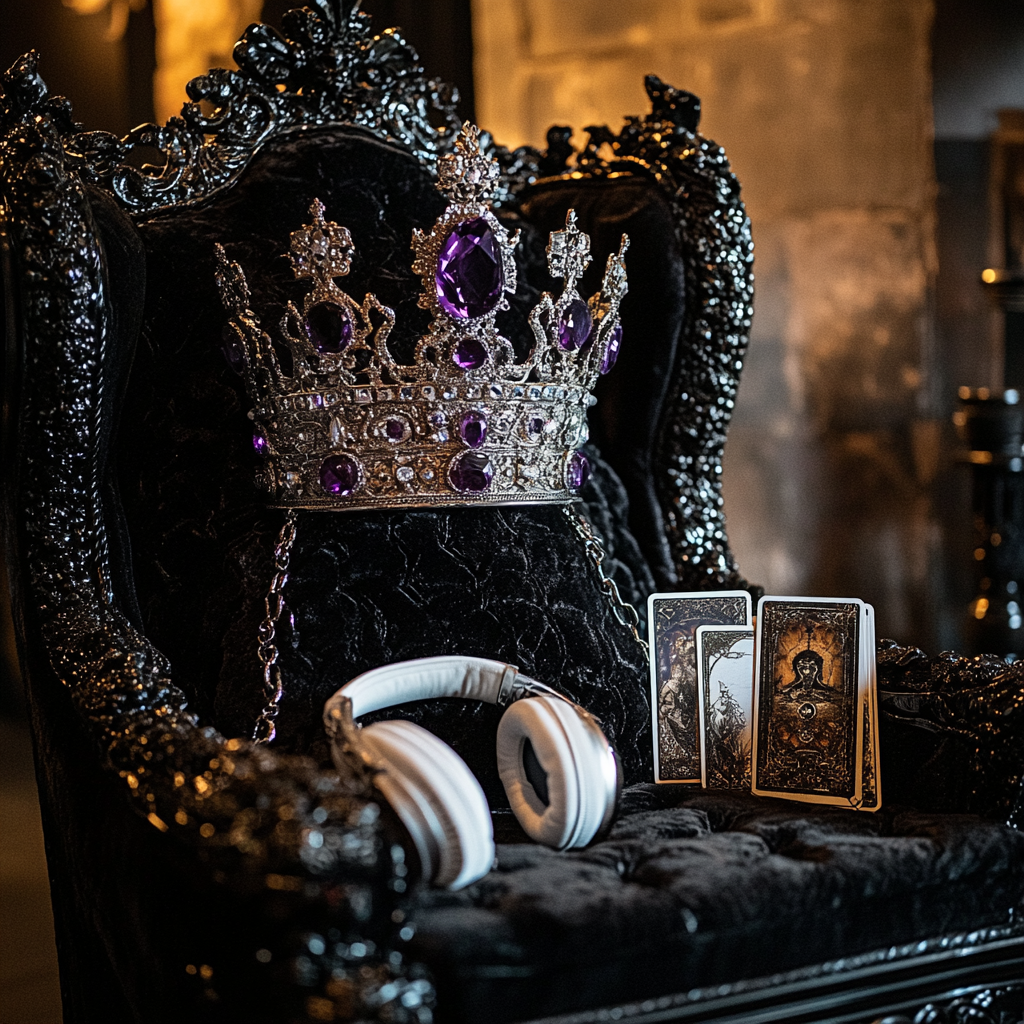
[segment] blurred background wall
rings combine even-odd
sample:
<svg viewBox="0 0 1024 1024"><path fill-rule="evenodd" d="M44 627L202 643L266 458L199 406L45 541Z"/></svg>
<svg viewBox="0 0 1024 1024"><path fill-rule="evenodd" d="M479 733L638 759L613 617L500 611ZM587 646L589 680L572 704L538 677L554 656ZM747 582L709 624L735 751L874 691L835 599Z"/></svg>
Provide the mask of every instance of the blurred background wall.
<svg viewBox="0 0 1024 1024"><path fill-rule="evenodd" d="M993 262L994 212L989 180L990 139L1000 108L1024 108L1024 2L1018 0L476 0L365 0L378 28L401 24L431 73L457 83L463 116L475 117L505 145L542 144L548 124L620 126L623 116L648 110L642 79L651 72L702 97L704 133L724 146L743 185L755 232L755 324L726 455L725 490L730 534L744 574L774 592L862 596L876 605L880 633L936 650L962 646L965 609L972 595L970 482L967 470L956 464L950 419L958 386L999 388L1002 383L1002 328L979 286L980 271ZM119 132L180 110L186 80L213 65L229 65L233 42L253 18L277 24L291 0L3 0L0 65L35 47L51 91L68 95L85 127ZM58 1020L46 882L8 611L0 585L0 977L0 1023Z"/></svg>
<svg viewBox="0 0 1024 1024"><path fill-rule="evenodd" d="M641 81L648 71L701 96L703 132L724 146L741 181L754 228L756 289L754 327L726 455L725 484L729 532L744 574L776 594L858 594L876 605L882 633L932 646L950 642L941 529L930 492L939 470L944 409L929 311L935 270L931 74L932 3L927 0L644 0L618 4L595 0L478 0L475 9L477 92L480 119L504 141L542 143L548 123L620 125L622 115L648 109Z"/></svg>

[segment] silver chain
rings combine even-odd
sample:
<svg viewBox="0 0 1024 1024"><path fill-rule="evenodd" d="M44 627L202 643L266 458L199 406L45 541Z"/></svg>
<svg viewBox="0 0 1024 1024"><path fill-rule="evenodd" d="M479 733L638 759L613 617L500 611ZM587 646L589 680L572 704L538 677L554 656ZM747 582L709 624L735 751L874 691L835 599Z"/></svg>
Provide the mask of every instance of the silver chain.
<svg viewBox="0 0 1024 1024"><path fill-rule="evenodd" d="M600 583L612 611L618 621L629 629L647 657L649 653L648 644L640 635L639 630L640 621L638 613L633 605L623 599L615 582L608 574L603 565L606 553L599 539L586 518L566 504L562 510L584 544L586 552L596 568Z"/></svg>
<svg viewBox="0 0 1024 1024"><path fill-rule="evenodd" d="M254 743L269 744L276 736L276 721L283 692L283 688L276 644L278 624L285 608L284 588L288 580L290 556L296 533L295 511L288 511L278 536L274 551L274 573L265 602L265 616L259 627L258 636L258 653L263 671L263 688L267 702L256 722L253 734Z"/></svg>

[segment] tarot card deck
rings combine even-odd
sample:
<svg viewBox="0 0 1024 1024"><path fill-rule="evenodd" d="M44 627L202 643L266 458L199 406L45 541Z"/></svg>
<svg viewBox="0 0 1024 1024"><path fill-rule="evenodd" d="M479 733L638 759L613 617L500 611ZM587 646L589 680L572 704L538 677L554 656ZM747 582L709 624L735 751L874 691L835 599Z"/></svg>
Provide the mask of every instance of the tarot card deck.
<svg viewBox="0 0 1024 1024"><path fill-rule="evenodd" d="M755 794L876 811L881 804L878 758L874 618L872 607L857 599L765 597L759 601L755 645L752 757L752 789Z"/></svg>
<svg viewBox="0 0 1024 1024"><path fill-rule="evenodd" d="M857 599L765 597L759 601L756 626L752 624L750 598L744 591L653 594L648 605L656 782L692 784L717 789L753 790L754 794L875 811L881 806L875 656L875 623L873 607Z"/></svg>
<svg viewBox="0 0 1024 1024"><path fill-rule="evenodd" d="M730 625L751 627L751 601L747 591L720 591L652 595L648 603L655 774L656 782L701 785L702 777L696 638L696 630L703 625Z"/></svg>

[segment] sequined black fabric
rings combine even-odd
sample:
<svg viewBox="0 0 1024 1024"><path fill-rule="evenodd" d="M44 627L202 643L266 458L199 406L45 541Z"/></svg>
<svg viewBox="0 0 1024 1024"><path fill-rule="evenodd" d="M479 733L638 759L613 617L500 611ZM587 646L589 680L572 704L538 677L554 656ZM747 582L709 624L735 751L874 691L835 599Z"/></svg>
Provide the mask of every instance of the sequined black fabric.
<svg viewBox="0 0 1024 1024"><path fill-rule="evenodd" d="M406 859L403 832L360 771L326 774L308 759L281 756L201 726L170 678L168 661L133 624L129 563L110 466L118 403L139 328L143 251L129 224L107 195L88 192L68 167L61 139L73 129L66 103L48 99L31 54L4 77L0 124L6 300L10 312L9 363L19 372L5 377L5 444L13 444L4 490L6 531L18 586L13 595L35 722L45 832L53 877L67 1020L143 1021L373 1018L426 1022L433 999L433 986L399 954L407 894L417 866Z"/></svg>
<svg viewBox="0 0 1024 1024"><path fill-rule="evenodd" d="M1024 663L1009 664L992 655L966 657L947 652L931 658L919 649L882 640L878 655L879 702L882 710L880 743L883 753L883 784L891 798L933 810L972 811L1010 821L1017 828L1024 828Z"/></svg>

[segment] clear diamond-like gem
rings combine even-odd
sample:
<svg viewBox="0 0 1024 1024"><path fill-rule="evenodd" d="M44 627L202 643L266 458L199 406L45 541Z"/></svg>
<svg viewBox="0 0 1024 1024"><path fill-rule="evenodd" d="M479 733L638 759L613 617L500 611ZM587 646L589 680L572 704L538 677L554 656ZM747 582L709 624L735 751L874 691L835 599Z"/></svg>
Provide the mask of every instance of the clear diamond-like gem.
<svg viewBox="0 0 1024 1024"><path fill-rule="evenodd" d="M490 313L497 305L504 289L504 276L501 253L494 231L483 216L459 223L448 235L441 246L435 276L437 298L442 310L450 316L460 319L475 319Z"/></svg>
<svg viewBox="0 0 1024 1024"><path fill-rule="evenodd" d="M412 481L415 474L413 468L409 466L401 466L396 471L396 479L401 483L408 483Z"/></svg>

